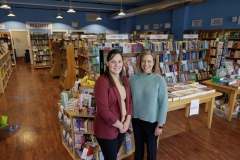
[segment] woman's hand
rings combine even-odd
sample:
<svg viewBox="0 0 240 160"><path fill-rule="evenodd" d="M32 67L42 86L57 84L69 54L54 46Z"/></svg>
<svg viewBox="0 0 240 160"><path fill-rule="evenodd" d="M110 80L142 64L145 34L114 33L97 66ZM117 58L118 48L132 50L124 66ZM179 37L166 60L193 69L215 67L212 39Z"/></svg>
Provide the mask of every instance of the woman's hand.
<svg viewBox="0 0 240 160"><path fill-rule="evenodd" d="M159 129L158 124L155 129L154 135L156 136L160 136L162 133L162 128L160 128Z"/></svg>

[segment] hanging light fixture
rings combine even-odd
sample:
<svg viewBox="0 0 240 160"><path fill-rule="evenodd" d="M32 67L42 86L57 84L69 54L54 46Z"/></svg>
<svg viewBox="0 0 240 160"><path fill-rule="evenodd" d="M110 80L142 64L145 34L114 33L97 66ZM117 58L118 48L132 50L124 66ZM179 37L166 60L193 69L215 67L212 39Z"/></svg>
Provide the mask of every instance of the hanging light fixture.
<svg viewBox="0 0 240 160"><path fill-rule="evenodd" d="M69 10L66 12L73 13L76 11L72 8L74 7L71 5L71 0L70 1L70 3Z"/></svg>
<svg viewBox="0 0 240 160"><path fill-rule="evenodd" d="M3 1L3 3L1 7L0 8L5 9L11 9L11 8L7 3L7 1Z"/></svg>
<svg viewBox="0 0 240 160"><path fill-rule="evenodd" d="M64 17L61 16L61 13L59 11L59 6L58 9L58 16L56 18L60 19Z"/></svg>
<svg viewBox="0 0 240 160"><path fill-rule="evenodd" d="M102 17L101 19L99 12L99 8L98 11L98 18L97 16L96 20L102 20Z"/></svg>
<svg viewBox="0 0 240 160"><path fill-rule="evenodd" d="M10 10L8 16L15 16L12 11L13 10Z"/></svg>
<svg viewBox="0 0 240 160"><path fill-rule="evenodd" d="M122 5L122 0L121 1L121 7L120 11L118 15L121 16L126 14L123 12Z"/></svg>

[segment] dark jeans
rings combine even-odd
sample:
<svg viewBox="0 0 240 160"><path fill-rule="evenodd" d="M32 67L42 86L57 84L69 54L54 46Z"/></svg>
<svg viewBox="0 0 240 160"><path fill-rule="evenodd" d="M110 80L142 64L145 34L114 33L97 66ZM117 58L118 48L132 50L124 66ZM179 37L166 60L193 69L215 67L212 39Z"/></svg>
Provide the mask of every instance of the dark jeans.
<svg viewBox="0 0 240 160"><path fill-rule="evenodd" d="M125 133L119 133L117 137L114 139L110 140L108 139L96 138L101 148L102 154L103 152L104 160L115 160L117 159L117 155L122 144L125 136Z"/></svg>
<svg viewBox="0 0 240 160"><path fill-rule="evenodd" d="M157 148L157 142L158 136L157 136L154 135L156 125L157 127L157 122L153 123L147 122L136 118L132 118L132 122L134 134L135 144L135 156L134 160L143 160L144 158L144 146L146 142L147 150L147 160L156 160Z"/></svg>

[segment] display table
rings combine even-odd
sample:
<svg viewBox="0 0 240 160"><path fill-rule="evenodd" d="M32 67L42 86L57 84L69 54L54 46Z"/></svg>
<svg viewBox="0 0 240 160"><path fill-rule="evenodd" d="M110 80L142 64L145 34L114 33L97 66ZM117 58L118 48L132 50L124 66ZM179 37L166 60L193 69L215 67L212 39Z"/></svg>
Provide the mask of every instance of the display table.
<svg viewBox="0 0 240 160"><path fill-rule="evenodd" d="M208 81L204 81L204 82L208 87L216 89L217 91L225 93L230 94L230 99L229 108L228 121L231 121L233 111L236 99L237 94L240 94L240 89L235 88L227 86L219 85L221 84L212 83L211 80L206 80Z"/></svg>
<svg viewBox="0 0 240 160"><path fill-rule="evenodd" d="M208 117L207 126L210 130L211 127L213 111L215 99L215 97L220 96L223 94L219 92L214 92L212 93L206 94L198 96L185 99L176 101L169 102L168 112L169 111L173 111L179 109L185 108L185 117L187 118L189 114L190 104L191 104L191 100L199 99L200 103L199 101L200 104L205 103L205 107L208 108Z"/></svg>

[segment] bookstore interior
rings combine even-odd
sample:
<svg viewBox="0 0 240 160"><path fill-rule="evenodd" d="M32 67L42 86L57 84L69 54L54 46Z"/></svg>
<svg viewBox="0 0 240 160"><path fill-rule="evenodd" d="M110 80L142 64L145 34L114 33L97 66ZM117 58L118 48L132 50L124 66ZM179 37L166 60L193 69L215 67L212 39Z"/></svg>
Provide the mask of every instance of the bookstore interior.
<svg viewBox="0 0 240 160"><path fill-rule="evenodd" d="M60 94L60 101L55 103L59 108L58 114L59 124L61 129L62 143L73 159L104 159L103 155L94 135L93 126L94 120L94 116L97 110L94 98L93 90L95 82L104 71L106 64L106 59L108 52L112 49L118 49L123 54L124 60L123 70L126 77L131 78L135 73L136 62L139 54L145 49L150 49L156 53L159 64L159 74L165 79L168 89L168 95L169 107L168 111L172 111L183 108L186 110L185 117L198 113L198 109L192 105L193 101L198 99L197 105L201 104L205 104L205 111L209 112L207 120L207 128L211 129L212 118L213 114L222 117L229 121L240 116L240 78L240 29L218 29L184 30L182 33L182 40L176 40L171 30L163 31L133 31L129 34L78 33L78 32L70 34L58 33L49 34L48 32L36 32L32 29L30 32L30 54L32 66L37 70L42 69L50 69L49 74L54 78L58 78L63 90ZM13 51L13 42L11 38L11 31L0 32L0 93L4 94L9 79L16 63L16 55ZM132 154L135 150L133 133L130 130L126 135L125 140L118 154L118 159L122 159ZM0 121L0 129L4 127L3 121Z"/></svg>

